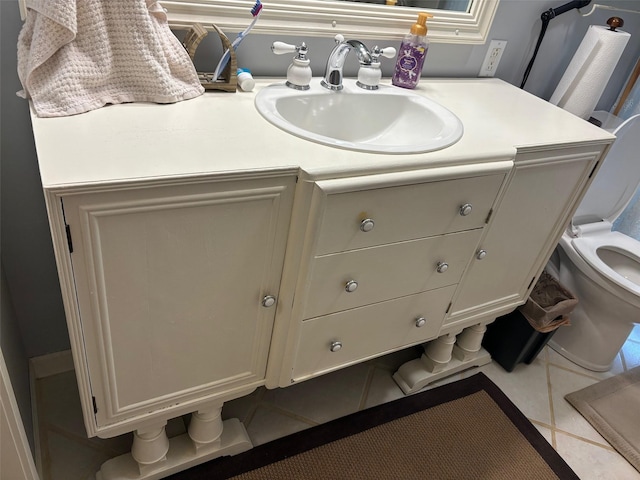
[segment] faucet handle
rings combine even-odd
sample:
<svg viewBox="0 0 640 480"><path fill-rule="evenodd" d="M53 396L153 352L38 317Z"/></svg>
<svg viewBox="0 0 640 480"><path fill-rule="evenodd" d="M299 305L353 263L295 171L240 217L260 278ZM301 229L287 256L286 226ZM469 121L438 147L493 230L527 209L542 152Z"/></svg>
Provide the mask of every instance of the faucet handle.
<svg viewBox="0 0 640 480"><path fill-rule="evenodd" d="M384 57L387 58L391 58L395 57L397 52L395 48L393 47L384 47L386 48L380 50L380 54Z"/></svg>
<svg viewBox="0 0 640 480"><path fill-rule="evenodd" d="M356 83L358 87L368 90L377 90L379 87L379 83L382 75L380 67L379 57L393 58L396 54L396 49L392 47L386 47L382 49L375 45L371 51L371 63L367 65L361 65L361 66L358 72L358 80Z"/></svg>
<svg viewBox="0 0 640 480"><path fill-rule="evenodd" d="M302 60L306 60L306 55L308 51L308 48L304 42L298 46L290 44L285 43L280 41L275 41L271 47L272 52L277 55L280 55L288 53L297 53L296 58Z"/></svg>
<svg viewBox="0 0 640 480"><path fill-rule="evenodd" d="M371 51L371 55L374 62L377 62L380 56L387 58L391 58L395 57L397 52L394 47L386 47L382 49L375 45Z"/></svg>
<svg viewBox="0 0 640 480"><path fill-rule="evenodd" d="M279 55L287 53L295 53L297 47L294 45L288 44L280 41L276 41L272 44L271 49L274 54Z"/></svg>
<svg viewBox="0 0 640 480"><path fill-rule="evenodd" d="M297 53L287 71L287 80L286 85L291 88L298 90L306 90L310 88L309 84L312 77L312 72L310 66L310 61L306 56L308 49L304 42L298 46L293 45L278 41L272 44L271 49L274 54L279 55L287 53Z"/></svg>

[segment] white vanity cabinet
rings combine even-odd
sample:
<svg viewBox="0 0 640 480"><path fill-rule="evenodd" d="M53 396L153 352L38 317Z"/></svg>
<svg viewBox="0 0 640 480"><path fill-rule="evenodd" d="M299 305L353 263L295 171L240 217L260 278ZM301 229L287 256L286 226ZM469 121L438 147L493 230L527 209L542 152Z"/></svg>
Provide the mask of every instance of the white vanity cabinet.
<svg viewBox="0 0 640 480"><path fill-rule="evenodd" d="M271 333L275 315L296 176L289 174L246 179L182 181L164 185L139 185L75 192L60 191L50 207L60 208L60 222L52 227L68 238L71 279L77 298L68 298L76 340L73 351L86 363L87 377L79 376L84 385L83 404L94 406L94 422L87 427L102 437L134 429L140 417L156 411L168 418L197 409L204 402L244 395L264 383Z"/></svg>
<svg viewBox="0 0 640 480"><path fill-rule="evenodd" d="M451 312L444 325L451 331L479 322L490 320L509 312L524 302L556 245L556 240L567 225L573 211L596 167L601 154L601 147L581 147L583 148L558 149L532 153L520 153L516 156L514 168L509 178L507 190L501 199L479 248L480 254L474 259L452 306Z"/></svg>
<svg viewBox="0 0 640 480"><path fill-rule="evenodd" d="M465 132L457 143L440 151L411 155L372 154L333 148L297 138L267 123L254 108L254 93L212 93L173 105L135 104L111 106L81 115L53 119L31 116L87 434L104 438L134 431L133 451L104 463L101 479L156 479L222 455L232 455L252 447L245 429L237 419L221 420L223 402L248 394L259 386L282 387L416 344L425 344L425 355L403 365L393 378L408 393L437 379L431 373L453 363L451 352L458 346L463 363L445 373L471 367L486 324L524 302L614 136L513 86L496 79L428 79L414 91L442 103L461 119ZM188 432L169 440L163 430L167 420L191 413ZM272 82L258 79L257 90Z"/></svg>

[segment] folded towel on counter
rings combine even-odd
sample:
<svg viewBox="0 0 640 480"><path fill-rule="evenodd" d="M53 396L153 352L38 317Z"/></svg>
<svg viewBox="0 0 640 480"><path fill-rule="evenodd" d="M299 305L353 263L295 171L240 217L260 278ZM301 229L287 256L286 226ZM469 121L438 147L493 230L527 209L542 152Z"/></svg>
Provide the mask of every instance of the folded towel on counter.
<svg viewBox="0 0 640 480"><path fill-rule="evenodd" d="M28 15L18 39L18 74L24 90L18 93L31 99L37 115L43 117L65 116L82 113L110 104L133 102L171 103L196 97L204 92L194 67L185 49L169 28L165 11L157 1L149 0L27 0Z"/></svg>

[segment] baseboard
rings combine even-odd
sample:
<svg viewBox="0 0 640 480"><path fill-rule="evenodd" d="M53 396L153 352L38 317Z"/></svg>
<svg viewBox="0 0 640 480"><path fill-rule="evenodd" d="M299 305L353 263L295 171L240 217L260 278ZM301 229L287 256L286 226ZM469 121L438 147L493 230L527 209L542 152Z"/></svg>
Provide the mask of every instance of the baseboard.
<svg viewBox="0 0 640 480"><path fill-rule="evenodd" d="M74 370L73 360L71 350L66 350L36 357L29 358L30 368L35 379L38 379Z"/></svg>
<svg viewBox="0 0 640 480"><path fill-rule="evenodd" d="M39 478L32 453L18 406L2 351L0 349L0 413L2 428L0 435L1 450L0 456L6 455L8 460L2 462L3 478L27 480L38 480Z"/></svg>
<svg viewBox="0 0 640 480"><path fill-rule="evenodd" d="M29 368L31 399L33 427L34 432L35 466L41 478L44 478L42 460L42 453L40 433L38 418L38 412L37 387L36 382L39 379L74 370L74 368L71 350L64 351L31 358L29 360Z"/></svg>

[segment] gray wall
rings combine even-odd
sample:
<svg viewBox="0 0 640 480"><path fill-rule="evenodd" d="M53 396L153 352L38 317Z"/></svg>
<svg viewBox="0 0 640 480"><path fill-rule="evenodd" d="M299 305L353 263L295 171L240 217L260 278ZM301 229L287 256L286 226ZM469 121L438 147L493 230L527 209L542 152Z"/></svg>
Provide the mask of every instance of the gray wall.
<svg viewBox="0 0 640 480"><path fill-rule="evenodd" d="M0 262L0 351L7 367L10 378L11 384L30 445L33 453L35 448L31 407L28 358L25 349L19 321L14 309L12 299L10 295L2 262ZM5 47L16 49L3 35L0 39L0 63L5 69ZM5 139L3 134L1 141L0 162L4 155ZM8 120L3 115L0 119L0 130L4 133L3 128ZM5 19L4 8L0 8L0 25ZM0 87L4 85L4 75L0 79ZM0 182L0 191L4 190L4 182ZM4 94L0 106L4 110ZM2 205L4 198L0 198L0 208ZM3 179L3 172L0 172L0 179ZM0 244L0 252L2 252L1 243Z"/></svg>
<svg viewBox="0 0 640 480"><path fill-rule="evenodd" d="M20 333L17 319L8 290L4 270L0 267L0 349L8 370L13 391L19 408L20 415L33 453L35 449L33 425L31 411L31 405L29 367L28 361Z"/></svg>
<svg viewBox="0 0 640 480"><path fill-rule="evenodd" d="M1 181L0 216L2 224L0 237L2 262L26 352L29 357L55 352L69 348L63 309L40 180L27 103L15 94L21 88L16 72L16 51L17 37L22 24L19 16L18 1L4 1L0 1L0 90L0 175Z"/></svg>
<svg viewBox="0 0 640 480"><path fill-rule="evenodd" d="M497 72L496 76L510 83L519 86L539 33L541 24L540 16L543 11L563 5L569 0L501 0L488 39L508 40L507 45ZM549 99L588 28L591 24L606 25L606 20L617 13L598 9L590 16L584 17L575 9L553 19L550 23L535 64L525 89L545 99ZM262 35L249 35L237 50L238 66L251 69L255 76L283 76L290 62L290 55L275 56L268 50L272 42L278 40L298 44L304 40L310 47L311 66L315 77L323 74L327 56L334 44L332 38L283 37ZM484 59L488 45L456 45L431 43L423 71L423 77L476 77ZM640 54L640 14L618 13L625 21L625 30L633 35L598 106L608 110L614 102ZM220 55L214 48L218 42L207 37L198 49L195 61L199 69L212 71ZM593 3L640 11L640 0L594 0ZM350 76L357 73L357 60L352 55L345 70ZM394 61L382 58L384 76L392 75ZM368 40L366 45L395 46L393 42ZM226 32L233 40L235 32Z"/></svg>
<svg viewBox="0 0 640 480"><path fill-rule="evenodd" d="M4 0L0 2L1 13L0 37L2 42L1 71L1 134L2 248L1 253L10 292L26 352L29 357L60 351L69 348L60 292L54 262L26 102L16 97L15 92L20 88L16 73L15 43L21 25L17 0ZM496 76L518 86L540 28L540 14L547 9L565 4L565 0L502 0L489 37L509 41ZM586 31L589 24L604 24L612 12L599 11L586 19L574 10L552 20L526 90L545 99L549 98ZM332 39L250 35L238 49L239 66L250 68L256 76L283 76L290 61L290 56L274 56L268 47L275 39L295 44L303 40L309 45L314 75L322 75L328 53L333 45ZM475 77L483 61L488 45L477 46L432 44L426 60L422 82L436 76ZM640 15L620 14L626 21L625 29L634 36L626 50L597 108L608 110L612 106L640 54ZM215 47L207 47L206 40L198 50L197 65L212 71L217 61ZM640 10L640 2L599 0L598 3ZM345 72L354 76L357 65L351 58ZM384 74L389 77L393 64L390 60L383 68ZM366 41L368 45L388 45L393 42Z"/></svg>

